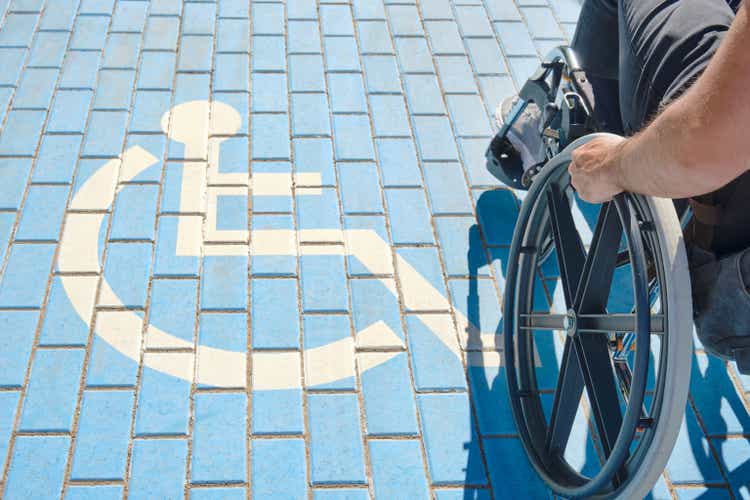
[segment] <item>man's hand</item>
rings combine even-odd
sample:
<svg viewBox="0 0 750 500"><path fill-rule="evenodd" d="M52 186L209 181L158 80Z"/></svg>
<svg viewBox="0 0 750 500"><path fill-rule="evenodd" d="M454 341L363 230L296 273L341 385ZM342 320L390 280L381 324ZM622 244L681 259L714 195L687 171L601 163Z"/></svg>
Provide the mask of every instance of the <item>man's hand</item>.
<svg viewBox="0 0 750 500"><path fill-rule="evenodd" d="M568 169L571 176L571 182L581 198L589 202L598 203L610 200L624 190L618 183L622 149L627 139L617 136L612 135L595 139L573 151L572 160Z"/></svg>

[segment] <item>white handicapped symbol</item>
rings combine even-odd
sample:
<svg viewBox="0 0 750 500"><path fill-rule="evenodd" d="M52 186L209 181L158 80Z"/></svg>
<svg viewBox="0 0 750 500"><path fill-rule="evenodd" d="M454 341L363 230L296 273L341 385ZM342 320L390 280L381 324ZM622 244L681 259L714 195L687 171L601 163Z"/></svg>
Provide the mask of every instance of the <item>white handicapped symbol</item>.
<svg viewBox="0 0 750 500"><path fill-rule="evenodd" d="M237 255L248 255L352 255L374 276L395 275L399 281L404 307L417 311L451 310L449 301L404 258L397 254L393 263L390 245L374 230L346 229L337 231L344 245L298 245L297 241L319 241L333 230L293 230L275 229L233 230L226 235L216 228L216 195L248 195L248 186L254 196L292 194L293 183L314 184L320 174L256 173L221 173L218 167L218 148L221 142L239 131L241 119L235 108L217 101L192 101L176 106L162 116L162 128L169 138L185 145L180 206L181 211L206 213L205 233L199 217L181 217L177 228L176 256ZM67 269L99 271L98 236L105 216L123 182L130 181L160 160L138 145L127 149L121 157L107 162L82 185L72 200L58 257L58 268L63 286L77 314L88 324L91 312L80 279L65 273ZM248 353L192 344L149 323L145 332L156 343L182 349L183 356L153 355L143 357L143 363L152 369L199 384L218 387L242 387L246 386ZM306 383L310 386L325 384L353 376L355 345L404 347L403 342L384 321L378 321L355 333L355 338L345 338L320 347L304 349ZM95 333L117 351L138 363L141 358L141 344L132 340L133 332L141 332L143 320L137 313L124 309L115 313L97 315ZM297 357L273 352L252 356L253 387L256 391L299 388L299 378L289 375L298 372ZM453 329L437 315L422 314L419 319L451 352L460 357L461 351ZM389 350L360 364L360 372L375 367L398 355L401 350ZM107 304L123 305L102 274L99 297L107 297ZM469 325L467 318L454 307L459 330L463 332ZM482 334L482 343L490 348L499 343L495 334ZM399 296L393 279L378 278L392 294ZM221 187L207 194L206 177L213 177ZM233 241L231 245L213 245L205 243L216 238ZM482 364L493 363L499 357L483 357ZM120 172L116 189L107 188ZM209 138L209 116L216 136ZM196 244L196 231L203 235L202 244ZM315 195L315 189L304 189L306 195ZM199 366L193 370L197 357Z"/></svg>

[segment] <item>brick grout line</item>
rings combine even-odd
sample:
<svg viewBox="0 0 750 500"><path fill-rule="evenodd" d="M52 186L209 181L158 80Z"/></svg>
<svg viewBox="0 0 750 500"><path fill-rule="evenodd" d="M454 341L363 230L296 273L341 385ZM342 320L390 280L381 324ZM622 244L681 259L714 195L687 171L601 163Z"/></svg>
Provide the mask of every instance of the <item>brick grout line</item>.
<svg viewBox="0 0 750 500"><path fill-rule="evenodd" d="M254 97L252 83L253 74L252 68L254 53L254 20L252 10L252 2L248 2L248 31L247 90L248 100L246 109L248 142L247 147L248 169L248 197L247 214L248 236L247 283L246 344L246 386L245 390L246 398L245 455L245 500L250 500L252 496L253 481L252 476L252 443L253 382L253 350L252 343L253 339L252 328L253 324L252 311L253 298L252 293L253 276L252 271L252 235L254 206L252 189L253 183L253 169L252 150L253 146L252 131L252 109ZM220 11L217 16L221 18Z"/></svg>

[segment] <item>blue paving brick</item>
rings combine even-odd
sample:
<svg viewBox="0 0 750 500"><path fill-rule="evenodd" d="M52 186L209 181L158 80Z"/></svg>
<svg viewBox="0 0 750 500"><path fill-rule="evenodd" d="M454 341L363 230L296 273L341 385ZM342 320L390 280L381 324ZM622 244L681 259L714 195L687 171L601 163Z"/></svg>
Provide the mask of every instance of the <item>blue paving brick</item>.
<svg viewBox="0 0 750 500"><path fill-rule="evenodd" d="M366 84L368 92L401 92L401 83L395 57L384 55L363 56L365 70Z"/></svg>
<svg viewBox="0 0 750 500"><path fill-rule="evenodd" d="M31 308L39 308L42 304L46 288L49 271L55 248L55 244L14 244L11 248L5 272L0 283L0 307Z"/></svg>
<svg viewBox="0 0 750 500"><path fill-rule="evenodd" d="M21 431L42 431L65 432L70 431L72 427L76 400L85 354L83 350L77 349L69 350L38 350L35 354L21 415L19 427Z"/></svg>
<svg viewBox="0 0 750 500"><path fill-rule="evenodd" d="M0 70L0 84L3 85L15 86L20 78L27 52L24 48L16 48L0 47L0 56L4 62L3 66Z"/></svg>
<svg viewBox="0 0 750 500"><path fill-rule="evenodd" d="M517 86L521 87L525 82L539 67L539 60L535 57L513 57L508 59L512 76Z"/></svg>
<svg viewBox="0 0 750 500"><path fill-rule="evenodd" d="M45 135L42 140L34 171L33 178L33 182L60 183L67 183L71 182L76 162L82 139L80 135Z"/></svg>
<svg viewBox="0 0 750 500"><path fill-rule="evenodd" d="M89 103L91 102L92 92L87 90L68 90L57 92L53 106L50 112L50 116L47 128L47 132L59 132L82 133L84 129L88 112Z"/></svg>
<svg viewBox="0 0 750 500"><path fill-rule="evenodd" d="M448 276L474 276L479 275L486 276L488 272L486 259L476 222L473 217L441 217L435 219L435 224L443 258Z"/></svg>
<svg viewBox="0 0 750 500"><path fill-rule="evenodd" d="M457 159L457 153L455 140L447 117L437 116L414 116L414 121L415 133L420 155L423 160L428 161L453 160Z"/></svg>
<svg viewBox="0 0 750 500"><path fill-rule="evenodd" d="M489 136L492 132L491 126L485 109L479 96L475 95L448 95L446 99L451 118L454 125L457 136Z"/></svg>
<svg viewBox="0 0 750 500"><path fill-rule="evenodd" d="M361 115L334 115L333 121L334 139L337 160L366 160L373 159L374 155L372 140L372 134L368 117Z"/></svg>
<svg viewBox="0 0 750 500"><path fill-rule="evenodd" d="M536 38L563 38L563 34L550 8L525 7L521 9L524 16L527 22L532 35Z"/></svg>
<svg viewBox="0 0 750 500"><path fill-rule="evenodd" d="M490 18L494 21L505 20L520 21L521 17L515 2L512 0L487 0L486 5Z"/></svg>
<svg viewBox="0 0 750 500"><path fill-rule="evenodd" d="M179 33L179 18L165 17L149 17L144 36L144 49L153 50L176 50Z"/></svg>
<svg viewBox="0 0 750 500"><path fill-rule="evenodd" d="M177 57L175 53L171 52L145 52L142 57L137 86L140 89L171 89L173 81L173 73Z"/></svg>
<svg viewBox="0 0 750 500"><path fill-rule="evenodd" d="M146 366L142 371L136 411L134 432L136 436L159 435L184 435L188 433L190 405L190 382L157 371ZM191 353L146 353L145 357L161 357L163 362L183 363L193 358Z"/></svg>
<svg viewBox="0 0 750 500"><path fill-rule="evenodd" d="M313 0L290 0L286 2L287 6L287 15L289 19L317 19L318 15L316 2Z"/></svg>
<svg viewBox="0 0 750 500"><path fill-rule="evenodd" d="M246 480L246 418L247 402L245 394L197 394L195 398L195 416L191 471L191 481L195 483L200 482L242 482Z"/></svg>
<svg viewBox="0 0 750 500"><path fill-rule="evenodd" d="M15 441L10 467L4 493L7 499L47 498L59 497L63 486L69 444L71 439L67 436L19 436Z"/></svg>
<svg viewBox="0 0 750 500"><path fill-rule="evenodd" d="M724 363L715 357L697 353L693 361L693 374L691 378L691 393L693 397L699 414L709 435L721 435L746 432L750 427L750 414L743 404L736 389L728 375Z"/></svg>
<svg viewBox="0 0 750 500"><path fill-rule="evenodd" d="M699 488L692 487L684 489L675 488L675 492L679 500L691 500L695 499L708 500L725 500L730 498L728 490L721 488Z"/></svg>
<svg viewBox="0 0 750 500"><path fill-rule="evenodd" d="M486 76L479 79L481 89L485 104L491 111L506 98L515 94L515 88L512 79L506 76Z"/></svg>
<svg viewBox="0 0 750 500"><path fill-rule="evenodd" d="M385 187L406 186L418 187L422 185L421 175L418 166L414 142L410 139L377 139L378 152L379 156L379 163L383 186Z"/></svg>
<svg viewBox="0 0 750 500"><path fill-rule="evenodd" d="M423 247L414 247L410 248L398 248L397 255L404 259L418 272L439 292L446 296L444 282L437 251L435 248ZM407 302L406 307L410 310L410 306ZM418 292L415 288L414 292Z"/></svg>
<svg viewBox="0 0 750 500"><path fill-rule="evenodd" d="M436 500L463 500L467 494L474 500L490 500L490 489L473 489L465 487L459 488L443 489L441 490L435 489L435 496Z"/></svg>
<svg viewBox="0 0 750 500"><path fill-rule="evenodd" d="M353 0L353 10L356 19L385 19L385 12L381 2L371 2L367 0Z"/></svg>
<svg viewBox="0 0 750 500"><path fill-rule="evenodd" d="M118 2L115 9L110 29L113 32L141 32L143 29L149 4L144 1L138 1L136 2Z"/></svg>
<svg viewBox="0 0 750 500"><path fill-rule="evenodd" d="M130 185L122 188L117 197L110 236L110 240L154 240L154 222L159 191L158 186L154 185Z"/></svg>
<svg viewBox="0 0 750 500"><path fill-rule="evenodd" d="M178 1L174 0L154 0L151 5L150 14L153 15L172 15L179 16L182 11L182 3Z"/></svg>
<svg viewBox="0 0 750 500"><path fill-rule="evenodd" d="M401 323L397 298L391 291L386 288L380 280L362 279L351 281L353 308L353 318L355 331L360 332L378 322L383 322L403 343L404 335ZM363 343L358 339L358 347L366 346L371 347L370 341Z"/></svg>
<svg viewBox="0 0 750 500"><path fill-rule="evenodd" d="M0 174L3 178L3 182L0 186L0 208L5 209L15 210L19 209L25 189L27 178L31 170L32 163L31 159L0 158Z"/></svg>
<svg viewBox="0 0 750 500"><path fill-rule="evenodd" d="M209 72L212 68L212 38L204 35L183 35L180 44L180 52L178 62L178 71L191 72Z"/></svg>
<svg viewBox="0 0 750 500"><path fill-rule="evenodd" d="M367 488L322 488L322 489L313 489L313 498L316 500L365 500L369 497Z"/></svg>
<svg viewBox="0 0 750 500"><path fill-rule="evenodd" d="M250 5L240 0L228 0L219 4L219 18L240 18L245 19L249 18L250 9Z"/></svg>
<svg viewBox="0 0 750 500"><path fill-rule="evenodd" d="M123 111L95 111L91 113L91 118L84 143L82 154L86 156L109 157L115 157L121 154L123 146L123 141L128 117L128 113Z"/></svg>
<svg viewBox="0 0 750 500"><path fill-rule="evenodd" d="M242 500L246 498L246 492L244 486L220 487L215 487L211 486L206 488L197 488L195 487L191 489L190 498L192 500Z"/></svg>
<svg viewBox="0 0 750 500"><path fill-rule="evenodd" d="M562 22L568 22L573 23L577 22L582 7L577 2L570 0L550 0L550 3L558 19Z"/></svg>
<svg viewBox="0 0 750 500"><path fill-rule="evenodd" d="M302 307L304 312L323 312L348 311L348 299L346 287L346 278L344 270L344 258L340 255L301 255L300 260L300 267L302 298Z"/></svg>
<svg viewBox="0 0 750 500"><path fill-rule="evenodd" d="M284 34L284 8L282 4L254 4L252 7L253 27L255 34L275 34L277 35Z"/></svg>
<svg viewBox="0 0 750 500"><path fill-rule="evenodd" d="M433 484L467 484L480 485L487 484L482 461L477 459L469 460L469 457L481 457L476 433L472 420L469 402L467 395L458 393L439 395L418 395L418 402L430 476Z"/></svg>
<svg viewBox="0 0 750 500"><path fill-rule="evenodd" d="M718 466L712 455L708 440L705 436L692 409L688 403L685 413L685 417L682 422L679 435L674 447L669 461L665 469L669 474L671 482L675 485L701 483L709 484L722 483L723 479Z"/></svg>
<svg viewBox="0 0 750 500"><path fill-rule="evenodd" d="M433 214L445 215L450 214L470 214L472 210L472 205L466 185L463 172L459 164L455 163L426 163L424 169L427 191Z"/></svg>
<svg viewBox="0 0 750 500"><path fill-rule="evenodd" d="M463 37L493 37L494 34L488 18L487 12L482 5L475 6L473 5L462 5L456 7L456 17L462 33Z"/></svg>
<svg viewBox="0 0 750 500"><path fill-rule="evenodd" d="M252 320L252 341L254 349L275 348L288 348L295 349L299 347L300 330L299 325L299 313L296 305L297 301L297 281L290 279L252 279L252 288L251 312Z"/></svg>
<svg viewBox="0 0 750 500"><path fill-rule="evenodd" d="M437 78L433 75L404 75L404 81L409 107L409 111L413 114L445 114L445 107L443 103L443 97L438 86Z"/></svg>
<svg viewBox="0 0 750 500"><path fill-rule="evenodd" d="M200 216L184 216L180 217L159 217L157 240L155 254L154 275L159 276L198 276L199 261L198 257L186 256L177 257L175 254L177 242L178 223L181 219L186 221L193 220L193 225L200 224Z"/></svg>
<svg viewBox="0 0 750 500"><path fill-rule="evenodd" d="M253 101L252 99L253 112L287 112L288 108L288 100L286 74L253 73L252 80Z"/></svg>
<svg viewBox="0 0 750 500"><path fill-rule="evenodd" d="M508 495L519 495L525 498L553 498L525 457L525 453L519 440L514 438L499 438L497 439L485 439L483 443L485 447L490 478L494 492L501 497ZM512 475L505 472L513 470Z"/></svg>
<svg viewBox="0 0 750 500"><path fill-rule="evenodd" d="M169 108L171 100L171 93L164 91L138 91L135 96L135 100L129 128L129 132L154 133L162 133L161 120L163 115ZM127 102L120 102L120 106L129 105L130 95L130 89L133 83L132 79L128 82L127 91ZM100 94L97 90L97 98L95 102L95 106L99 107L99 100ZM118 71L119 74L125 74L129 72ZM113 103L111 105L117 105Z"/></svg>
<svg viewBox="0 0 750 500"><path fill-rule="evenodd" d="M127 307L141 307L145 305L148 281L151 268L152 245L147 243L109 243L104 272L104 277L109 283L123 305ZM105 305L111 305L120 306L112 299L103 299Z"/></svg>
<svg viewBox="0 0 750 500"><path fill-rule="evenodd" d="M471 292L469 282L465 280L452 280L448 283L454 308L462 312L471 322L471 334L475 334L477 327L482 334L499 334L501 326L500 302L491 280L478 280L476 292ZM482 348L480 343L475 344L470 340L470 348ZM475 305L479 310L476 314L469 309Z"/></svg>
<svg viewBox="0 0 750 500"><path fill-rule="evenodd" d="M15 89L11 87L0 87L0 121L4 121L8 107L15 91Z"/></svg>
<svg viewBox="0 0 750 500"><path fill-rule="evenodd" d="M275 114L271 115L261 114L253 114L253 126L252 149L253 159L289 159L290 154L289 133L289 117L285 114Z"/></svg>
<svg viewBox="0 0 750 500"><path fill-rule="evenodd" d="M293 142L294 146L295 170L298 173L319 173L321 176L321 185L335 185L336 181L331 140L326 138L303 138L299 139L295 138Z"/></svg>
<svg viewBox="0 0 750 500"><path fill-rule="evenodd" d="M425 23L429 37L431 48L434 55L461 55L465 54L464 45L455 22L451 21L430 21Z"/></svg>
<svg viewBox="0 0 750 500"><path fill-rule="evenodd" d="M310 432L311 479L313 485L336 483L366 483L361 432L359 426L359 406L355 395L344 394L334 395L314 394L308 396L309 426Z"/></svg>
<svg viewBox="0 0 750 500"><path fill-rule="evenodd" d="M278 213L292 213L292 197L290 192L271 195L253 190L252 193L252 209L253 213L271 212ZM252 167L254 176L270 173L291 175L291 164L288 162L255 162Z"/></svg>
<svg viewBox="0 0 750 500"><path fill-rule="evenodd" d="M247 196L217 195L217 216L216 229L220 231L229 230L244 230L248 227Z"/></svg>
<svg viewBox="0 0 750 500"><path fill-rule="evenodd" d="M15 416L20 395L20 392L9 392L0 392L0 467L5 467L6 457L9 445L10 438L12 433L15 421Z"/></svg>
<svg viewBox="0 0 750 500"><path fill-rule="evenodd" d="M249 55L245 54L217 54L214 65L214 89L218 91L248 91L250 83L249 78Z"/></svg>
<svg viewBox="0 0 750 500"><path fill-rule="evenodd" d="M421 38L396 38L395 42L400 68L403 73L432 73L434 69L431 55L425 39Z"/></svg>
<svg viewBox="0 0 750 500"><path fill-rule="evenodd" d="M248 174L248 139L244 137L231 137L221 141L219 148L218 165L218 173L233 173Z"/></svg>
<svg viewBox="0 0 750 500"><path fill-rule="evenodd" d="M49 106L57 80L58 74L58 69L34 68L30 68L25 71L18 87L13 103L14 109L42 109L46 110Z"/></svg>
<svg viewBox="0 0 750 500"><path fill-rule="evenodd" d="M377 169L374 163L338 163L343 209L346 214L361 213L383 213L383 207Z"/></svg>
<svg viewBox="0 0 750 500"><path fill-rule="evenodd" d="M16 240L57 240L65 210L69 190L69 186L32 186L29 190L23 209L19 225L15 236Z"/></svg>
<svg viewBox="0 0 750 500"><path fill-rule="evenodd" d="M418 10L416 5L390 5L386 7L390 19L392 34L397 37L404 36L423 36L424 32L422 28Z"/></svg>
<svg viewBox="0 0 750 500"><path fill-rule="evenodd" d="M719 453L720 459L729 479L729 484L736 498L750 498L750 485L747 481L747 471L750 464L747 457L750 457L750 440L746 437L737 437L724 440L714 440L714 446L719 448Z"/></svg>
<svg viewBox="0 0 750 500"><path fill-rule="evenodd" d="M39 313L35 311L3 311L0 315L0 331L5 332L0 338L0 387L21 387L24 383L28 360L31 353ZM0 458L5 456L1 453ZM5 443L1 439L0 443Z"/></svg>
<svg viewBox="0 0 750 500"><path fill-rule="evenodd" d="M486 170L486 159L484 155L488 144L485 138L477 139L459 139L458 143L461 154L463 164L469 179L470 186L497 186L501 183Z"/></svg>
<svg viewBox="0 0 750 500"><path fill-rule="evenodd" d="M182 30L183 34L188 34L211 35L214 33L215 19L217 12L217 6L212 3L191 3L184 6L183 13L183 19Z"/></svg>
<svg viewBox="0 0 750 500"><path fill-rule="evenodd" d="M132 470L128 485L129 495L138 498L143 498L151 496L162 498L176 498L183 495L187 454L187 441L183 439L160 439L156 440L135 440L133 444L132 459Z"/></svg>
<svg viewBox="0 0 750 500"><path fill-rule="evenodd" d="M392 260L390 248L386 246L377 251L373 251L373 255L379 258L380 267L372 269L364 265L357 256L351 253L347 256L348 268L349 274L353 276L370 276L374 274L391 274L392 270ZM385 223L385 217L381 216L364 215L360 216L346 216L344 219L345 230L365 230L375 234L385 242L389 241Z"/></svg>
<svg viewBox="0 0 750 500"><path fill-rule="evenodd" d="M536 56L536 50L533 42L525 24L520 22L500 22L495 24L495 28L499 35L503 50L506 55L513 56Z"/></svg>
<svg viewBox="0 0 750 500"><path fill-rule="evenodd" d="M40 345L67 345L86 346L89 332L89 318L84 322L75 311L59 276L53 279L50 295L41 329L39 341ZM90 306L89 317L94 303L97 277L67 277L73 283L80 283L80 289L87 292L80 295L81 299Z"/></svg>
<svg viewBox="0 0 750 500"><path fill-rule="evenodd" d="M423 19L453 19L453 14L449 0L433 0L420 5Z"/></svg>
<svg viewBox="0 0 750 500"><path fill-rule="evenodd" d="M247 291L248 269L247 257L233 256L204 256L202 288L201 293L201 308L205 310L220 309L243 310L247 308Z"/></svg>
<svg viewBox="0 0 750 500"><path fill-rule="evenodd" d="M290 54L299 53L321 53L321 42L318 23L314 21L289 21L288 26L288 50Z"/></svg>
<svg viewBox="0 0 750 500"><path fill-rule="evenodd" d="M289 55L290 88L292 92L301 91L325 91L325 80L323 74L323 66L321 56L317 55L308 54L306 55Z"/></svg>
<svg viewBox="0 0 750 500"><path fill-rule="evenodd" d="M39 25L39 29L50 30L71 30L73 26L79 1L77 0L50 0L46 2L46 9Z"/></svg>
<svg viewBox="0 0 750 500"><path fill-rule="evenodd" d="M429 487L424 472L424 468L419 441L413 440L379 440L368 442L372 459L374 494L382 498L430 498Z"/></svg>
<svg viewBox="0 0 750 500"><path fill-rule="evenodd" d="M406 137L410 136L410 132L409 121L404 104L403 96L399 95L370 95L370 101L375 135L380 137L389 136L397 136Z"/></svg>
<svg viewBox="0 0 750 500"><path fill-rule="evenodd" d="M285 255L252 255L251 272L253 276L291 276L296 275L297 260L296 255L290 254ZM253 230L276 230L280 229L291 231L294 229L294 222L291 215L254 215L251 223ZM289 243L291 248L296 248L296 243L293 238Z"/></svg>
<svg viewBox="0 0 750 500"><path fill-rule="evenodd" d="M443 88L446 93L475 93L477 90L473 72L467 58L463 56L440 56L435 59Z"/></svg>
<svg viewBox="0 0 750 500"><path fill-rule="evenodd" d="M351 327L348 315L306 315L303 321L303 330L304 348L306 352L321 348L333 343L351 339ZM306 387L313 389L355 390L355 381L353 376L347 377L329 382L316 384L308 377L313 374L310 367L306 367Z"/></svg>
<svg viewBox="0 0 750 500"><path fill-rule="evenodd" d="M483 435L490 434L514 434L516 431L506 389L505 371L501 368L483 363L481 355L477 353L468 355L471 365L468 370L469 380L472 390L471 394L474 408L477 414L478 426ZM472 363L475 358L478 362Z"/></svg>
<svg viewBox="0 0 750 500"><path fill-rule="evenodd" d="M332 229L340 229L340 214L337 194L335 190L330 188L324 188L315 191L316 194L308 195L302 190L297 189L297 216L298 226L300 230Z"/></svg>
<svg viewBox="0 0 750 500"><path fill-rule="evenodd" d="M420 391L431 390L465 389L466 385L464 371L460 359L441 341L427 324L420 317L409 315L406 321L416 389ZM451 317L447 315L441 315L429 324L443 327L439 334L444 335L452 343L454 348L458 349L453 323ZM441 366L440 370L435 370L434 366Z"/></svg>
<svg viewBox="0 0 750 500"><path fill-rule="evenodd" d="M178 74L175 79L175 84L174 101L177 103L182 103L194 100L208 100L210 92L210 75L206 74Z"/></svg>
<svg viewBox="0 0 750 500"><path fill-rule="evenodd" d="M3 259L10 239L11 234L16 218L16 212L0 212L0 259Z"/></svg>
<svg viewBox="0 0 750 500"><path fill-rule="evenodd" d="M301 439L263 439L253 441L251 458L252 468L252 493L255 498L304 498L307 493L307 486L305 452L305 442Z"/></svg>
<svg viewBox="0 0 750 500"><path fill-rule="evenodd" d="M38 20L38 15L34 14L20 13L8 13L5 18L3 28L0 32L0 46L17 47L29 47L34 34L35 27Z"/></svg>
<svg viewBox="0 0 750 500"><path fill-rule="evenodd" d="M242 353L247 352L247 318L246 314L228 313L221 313L217 314L202 314L200 318L199 337L199 345L213 349ZM211 388L215 386L201 382L198 385L199 388ZM198 372L202 374L201 360L199 356L198 363ZM240 386L244 388L244 383Z"/></svg>
<svg viewBox="0 0 750 500"><path fill-rule="evenodd" d="M249 100L249 93L244 91L242 92L219 91L214 93L212 101L212 109L216 109L219 103L225 104L239 111L239 127L236 134L245 136L249 134L248 122L250 117L246 110L250 109ZM224 128L218 124L218 115L212 112L211 128L212 132Z"/></svg>
<svg viewBox="0 0 750 500"><path fill-rule="evenodd" d="M394 244L428 244L434 242L429 213L424 193L421 189L387 189L385 195L391 223L391 230Z"/></svg>
<svg viewBox="0 0 750 500"><path fill-rule="evenodd" d="M76 480L119 480L125 478L127 453L130 434L131 415L133 404L133 393L129 391L86 391L83 396L70 478Z"/></svg>
<svg viewBox="0 0 750 500"><path fill-rule="evenodd" d="M59 88L68 89L74 88L83 89L93 89L96 84L101 54L99 51L69 51L65 60L62 73L59 84ZM89 105L87 101L86 107Z"/></svg>
<svg viewBox="0 0 750 500"><path fill-rule="evenodd" d="M394 49L388 29L387 23L383 21L364 21L357 23L359 37L359 41L362 54L392 54Z"/></svg>
<svg viewBox="0 0 750 500"><path fill-rule="evenodd" d="M487 244L491 246L509 245L511 241L516 218L518 213L517 203L515 197L511 191L503 189L485 191L481 196L477 204L477 216L483 231Z"/></svg>
<svg viewBox="0 0 750 500"><path fill-rule="evenodd" d="M322 93L306 93L304 94L292 94L291 102L292 110L292 132L294 136L325 136L331 133L328 103L326 95Z"/></svg>
<svg viewBox="0 0 750 500"><path fill-rule="evenodd" d="M113 10L115 4L115 0L82 0L81 3L79 13L82 14L96 14L110 16Z"/></svg>
<svg viewBox="0 0 750 500"><path fill-rule="evenodd" d="M323 34L327 36L354 36L353 23L350 8L346 5L322 5L320 8L320 21Z"/></svg>
<svg viewBox="0 0 750 500"><path fill-rule="evenodd" d="M123 487L118 485L86 485L82 486L76 485L71 485L66 488L65 500L116 500L122 498L123 494Z"/></svg>
<svg viewBox="0 0 750 500"><path fill-rule="evenodd" d="M329 93L331 100L331 108L334 113L367 113L367 102L365 98L361 75L348 73L336 74L328 74Z"/></svg>
<svg viewBox="0 0 750 500"><path fill-rule="evenodd" d="M285 40L283 36L253 36L253 44L252 71L286 71L286 53Z"/></svg>
<svg viewBox="0 0 750 500"><path fill-rule="evenodd" d="M41 131L44 123L46 111L18 110L11 110L8 114L3 131L0 135L0 155L27 156L33 156L35 152Z"/></svg>
<svg viewBox="0 0 750 500"><path fill-rule="evenodd" d="M149 320L151 324L192 345L194 340L196 304L197 300L197 280L160 280L153 280L151 294L151 302ZM147 333L146 345L155 347L159 346Z"/></svg>
<svg viewBox="0 0 750 500"><path fill-rule="evenodd" d="M124 356L95 334L90 352L90 360L88 366L86 383L88 387L125 386L131 386L135 385L138 368L136 362ZM97 313L98 322L105 315L118 313L101 312ZM140 324L137 332L126 332L130 335L140 335Z"/></svg>
<svg viewBox="0 0 750 500"><path fill-rule="evenodd" d="M378 366L370 367L370 363L374 364L391 357L389 353L361 353L357 356L361 372L362 387L366 420L367 435L416 435L418 432L413 392L409 382L408 358L405 354L400 354ZM373 456L373 465L382 462Z"/></svg>
<svg viewBox="0 0 750 500"><path fill-rule="evenodd" d="M506 73L499 46L497 42L494 38L484 38L482 39L466 39L465 42L475 71L477 75L492 74L502 74Z"/></svg>
<svg viewBox="0 0 750 500"><path fill-rule="evenodd" d="M255 435L294 434L302 434L304 430L304 420L302 408L302 389L283 389L274 391L255 390L252 395L252 430Z"/></svg>
<svg viewBox="0 0 750 500"><path fill-rule="evenodd" d="M132 69L136 68L139 50L142 37L140 33L128 34L114 33L109 35L107 45L104 52L104 56L102 64L102 68Z"/></svg>
<svg viewBox="0 0 750 500"><path fill-rule="evenodd" d="M325 55L326 69L329 71L344 71L357 72L361 70L358 51L355 38L351 36L337 36L333 37L325 37L323 41Z"/></svg>

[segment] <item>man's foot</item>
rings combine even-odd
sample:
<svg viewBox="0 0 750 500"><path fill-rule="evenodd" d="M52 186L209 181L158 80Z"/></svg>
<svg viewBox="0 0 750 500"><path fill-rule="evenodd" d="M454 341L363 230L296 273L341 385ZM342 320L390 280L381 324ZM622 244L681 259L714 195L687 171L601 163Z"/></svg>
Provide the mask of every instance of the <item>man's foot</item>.
<svg viewBox="0 0 750 500"><path fill-rule="evenodd" d="M542 111L534 102L530 102L515 120L505 136L520 155L524 171L545 160L541 131L542 123ZM507 98L496 108L495 115L496 124L501 131L507 120L511 119L519 99L517 96Z"/></svg>

